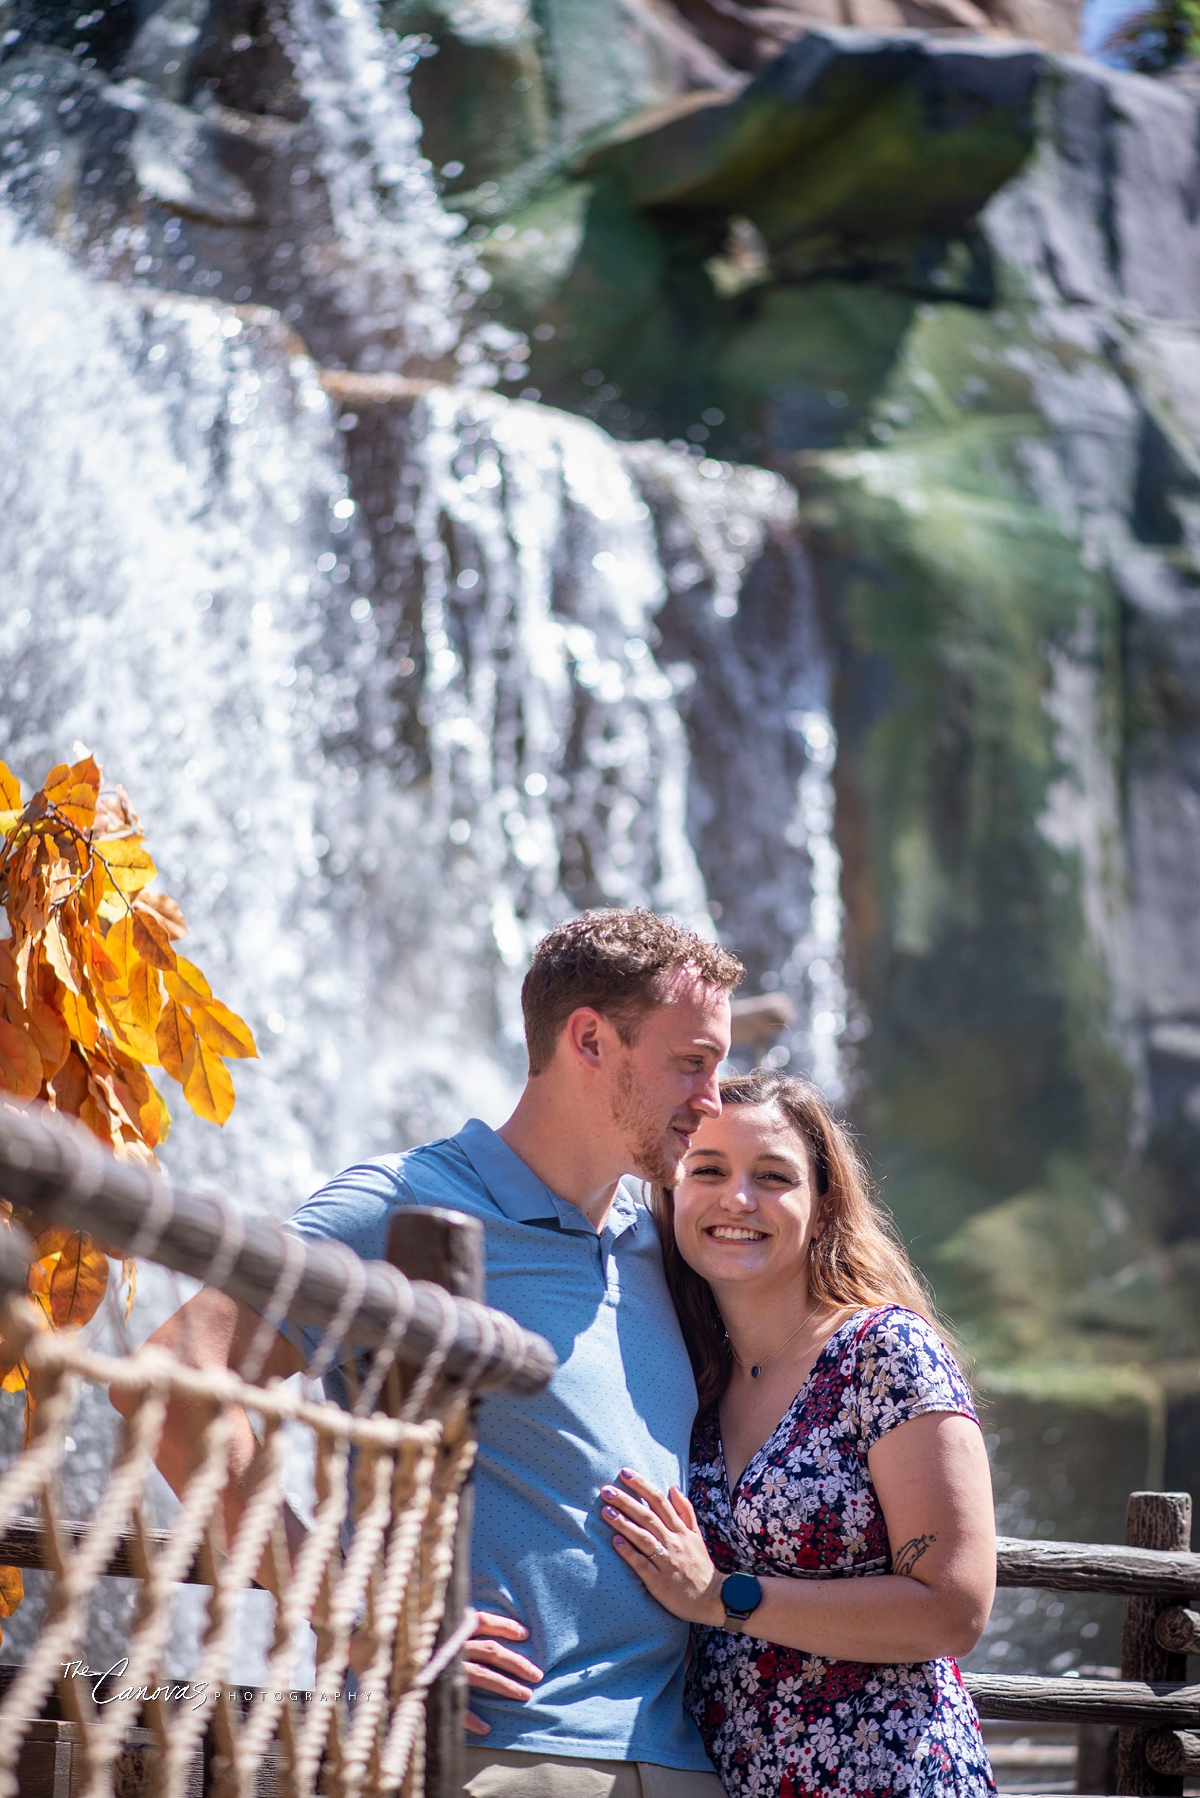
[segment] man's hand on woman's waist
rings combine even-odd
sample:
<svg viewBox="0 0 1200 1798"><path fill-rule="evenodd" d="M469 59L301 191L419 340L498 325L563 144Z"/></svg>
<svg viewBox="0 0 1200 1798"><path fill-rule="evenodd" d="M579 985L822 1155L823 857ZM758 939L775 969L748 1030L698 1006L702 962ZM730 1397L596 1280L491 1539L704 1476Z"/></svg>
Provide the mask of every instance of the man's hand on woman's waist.
<svg viewBox="0 0 1200 1798"><path fill-rule="evenodd" d="M543 1671L515 1649L504 1646L504 1642L521 1642L528 1639L528 1630L517 1620L495 1613L479 1611L477 1628L463 1650L463 1664L470 1684L495 1695L526 1704L532 1698L532 1688L543 1678ZM475 1713L468 1711L464 1720L467 1731L477 1735L486 1735L491 1729Z"/></svg>

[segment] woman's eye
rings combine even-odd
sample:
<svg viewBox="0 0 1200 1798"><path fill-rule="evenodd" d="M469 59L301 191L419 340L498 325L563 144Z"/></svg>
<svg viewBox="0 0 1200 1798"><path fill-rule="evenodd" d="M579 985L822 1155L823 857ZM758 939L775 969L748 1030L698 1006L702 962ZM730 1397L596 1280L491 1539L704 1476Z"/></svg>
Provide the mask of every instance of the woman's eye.
<svg viewBox="0 0 1200 1798"><path fill-rule="evenodd" d="M724 1173L724 1169L717 1165L704 1165L695 1167L691 1170L692 1176L709 1176L722 1177Z"/></svg>

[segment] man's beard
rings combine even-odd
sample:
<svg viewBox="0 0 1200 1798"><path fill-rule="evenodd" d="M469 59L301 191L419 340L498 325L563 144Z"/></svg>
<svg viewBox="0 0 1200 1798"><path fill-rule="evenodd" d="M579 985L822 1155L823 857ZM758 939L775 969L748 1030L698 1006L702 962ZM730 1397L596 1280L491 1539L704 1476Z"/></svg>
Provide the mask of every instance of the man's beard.
<svg viewBox="0 0 1200 1798"><path fill-rule="evenodd" d="M659 1117L652 1112L639 1093L630 1060L625 1060L617 1073L613 1096L613 1116L627 1143L633 1172L643 1179L663 1186L673 1186L677 1179L682 1161L682 1152L673 1152L674 1144L668 1135L669 1125L664 1126Z"/></svg>

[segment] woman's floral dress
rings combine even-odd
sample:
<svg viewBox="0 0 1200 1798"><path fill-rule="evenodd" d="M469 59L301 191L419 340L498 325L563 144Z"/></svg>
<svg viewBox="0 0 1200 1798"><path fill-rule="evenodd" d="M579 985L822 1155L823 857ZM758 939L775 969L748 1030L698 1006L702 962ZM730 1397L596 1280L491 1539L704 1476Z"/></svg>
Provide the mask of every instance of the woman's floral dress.
<svg viewBox="0 0 1200 1798"><path fill-rule="evenodd" d="M720 1570L811 1579L868 1576L890 1572L889 1542L867 1464L867 1452L887 1431L922 1413L952 1412L976 1418L969 1394L956 1363L929 1324L910 1311L894 1306L854 1314L835 1331L779 1426L747 1466L730 1496L716 1407L701 1410L692 1439L690 1494L713 1560ZM996 1793L975 1710L952 1659L904 1665L834 1661L721 1629L699 1628L685 1699L730 1798L801 1798L806 1795L936 1798L978 1798Z"/></svg>

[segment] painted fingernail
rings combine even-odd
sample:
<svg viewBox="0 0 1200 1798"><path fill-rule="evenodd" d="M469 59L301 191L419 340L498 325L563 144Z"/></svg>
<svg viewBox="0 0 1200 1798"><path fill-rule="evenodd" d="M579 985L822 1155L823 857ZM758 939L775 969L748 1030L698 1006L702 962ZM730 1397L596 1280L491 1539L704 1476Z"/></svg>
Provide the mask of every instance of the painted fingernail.
<svg viewBox="0 0 1200 1798"><path fill-rule="evenodd" d="M624 1479L629 1479L637 1477L635 1470L628 1468L622 1468L620 1471L620 1477Z"/></svg>
<svg viewBox="0 0 1200 1798"><path fill-rule="evenodd" d="M614 1545L618 1547L623 1547L627 1545L625 1540L626 1539L619 1535L615 1535L613 1539Z"/></svg>
<svg viewBox="0 0 1200 1798"><path fill-rule="evenodd" d="M611 1498L618 1496L616 1489L611 1486L605 1486L601 1488L601 1496Z"/></svg>
<svg viewBox="0 0 1200 1798"><path fill-rule="evenodd" d="M619 1515L614 1508L606 1505L603 1509L603 1515L608 1518L616 1520Z"/></svg>

